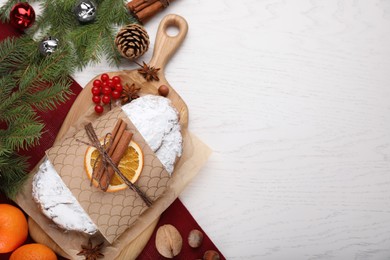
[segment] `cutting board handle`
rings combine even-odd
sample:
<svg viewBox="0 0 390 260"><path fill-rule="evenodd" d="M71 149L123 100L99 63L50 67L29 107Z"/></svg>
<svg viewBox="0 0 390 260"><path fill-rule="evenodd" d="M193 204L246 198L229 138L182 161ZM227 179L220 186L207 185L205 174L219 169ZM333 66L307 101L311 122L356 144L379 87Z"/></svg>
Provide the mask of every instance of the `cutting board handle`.
<svg viewBox="0 0 390 260"><path fill-rule="evenodd" d="M163 71L168 61L183 41L187 33L188 29L188 25L186 21L182 16L171 14L164 17L160 24L157 32L154 50L152 58L148 65L159 68ZM178 31L177 35L171 36L167 33L168 27L177 27Z"/></svg>

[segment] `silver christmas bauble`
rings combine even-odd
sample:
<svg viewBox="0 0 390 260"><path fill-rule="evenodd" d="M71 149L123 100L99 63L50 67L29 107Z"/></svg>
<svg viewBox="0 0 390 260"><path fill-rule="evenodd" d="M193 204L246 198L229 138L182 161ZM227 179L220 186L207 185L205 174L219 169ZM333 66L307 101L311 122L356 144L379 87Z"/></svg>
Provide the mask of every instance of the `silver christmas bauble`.
<svg viewBox="0 0 390 260"><path fill-rule="evenodd" d="M93 1L87 0L82 0L78 2L73 11L78 21L82 23L87 23L92 21L95 20L96 16L96 12L97 10L96 5Z"/></svg>
<svg viewBox="0 0 390 260"><path fill-rule="evenodd" d="M54 38L50 36L41 41L39 45L39 49L40 53L46 56L47 55L49 55L53 53L57 50L58 44L58 39Z"/></svg>

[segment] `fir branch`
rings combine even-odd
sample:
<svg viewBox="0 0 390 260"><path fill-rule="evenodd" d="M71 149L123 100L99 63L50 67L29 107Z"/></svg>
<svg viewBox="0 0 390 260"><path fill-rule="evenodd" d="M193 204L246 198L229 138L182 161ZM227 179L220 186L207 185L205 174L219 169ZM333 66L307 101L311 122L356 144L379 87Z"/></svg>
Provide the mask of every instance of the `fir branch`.
<svg viewBox="0 0 390 260"><path fill-rule="evenodd" d="M15 81L18 85L19 91L22 98L23 94L27 93L30 86L30 84L34 82L34 78L36 80L39 74L37 66L34 65L36 64L30 64L25 67L26 68L21 68L17 71L14 73Z"/></svg>
<svg viewBox="0 0 390 260"><path fill-rule="evenodd" d="M8 76L0 78L0 104L4 102L12 92L12 91L15 87L15 84L13 79L11 75L8 75ZM1 113L0 116L1 118Z"/></svg>
<svg viewBox="0 0 390 260"><path fill-rule="evenodd" d="M14 38L8 38L0 43L0 76L8 75L8 74L17 69L22 69L20 68L26 67L33 58L33 55L36 50L36 43L29 38L25 36L26 37Z"/></svg>
<svg viewBox="0 0 390 260"><path fill-rule="evenodd" d="M20 55L16 55L15 51L17 50L16 41L16 39L14 38L7 38L1 42L0 45L0 63L2 66L7 65L9 65L4 63L11 62L6 59L11 59L9 58L16 60L16 62L20 62L21 58Z"/></svg>
<svg viewBox="0 0 390 260"><path fill-rule="evenodd" d="M107 30L103 32L106 33L104 34L109 36L105 36L114 39L111 41L106 41L102 43L103 52L108 56L112 58L109 60L110 65L114 65L118 66L120 64L122 56L120 54L118 50L114 40L115 36L112 31L108 30Z"/></svg>
<svg viewBox="0 0 390 260"><path fill-rule="evenodd" d="M54 110L59 104L64 103L67 99L72 93L72 92L69 88L71 84L70 78L69 80L64 79L64 80L59 81L52 85L38 92L31 94L26 95L22 98L25 103L32 105L38 110L41 111L50 110Z"/></svg>
<svg viewBox="0 0 390 260"><path fill-rule="evenodd" d="M0 112L2 115L6 115L7 111L11 109L13 107L15 107L19 105L23 105L20 101L21 97L23 94L23 93L19 91L14 91L16 92L12 92L12 94L7 97L9 98L4 98L3 102L0 103Z"/></svg>
<svg viewBox="0 0 390 260"><path fill-rule="evenodd" d="M26 149L34 145L38 144L39 139L44 126L43 124L39 122L37 117L35 114L25 115L27 114L18 116L14 121L9 123L7 129L0 129L0 143L3 143L6 148L7 146L9 150L16 151L20 149Z"/></svg>
<svg viewBox="0 0 390 260"><path fill-rule="evenodd" d="M83 68L90 63L98 63L101 59L101 46L106 39L102 34L100 26L96 23L91 23L93 24L88 24L77 28L68 34L69 40L73 43L75 54L78 59L77 63L79 68Z"/></svg>
<svg viewBox="0 0 390 260"><path fill-rule="evenodd" d="M14 199L19 191L22 187L28 177L27 173L26 173L28 166L27 158L18 155L9 151L4 150L0 149L0 192L3 192L8 198Z"/></svg>
<svg viewBox="0 0 390 260"><path fill-rule="evenodd" d="M70 57L67 53L61 52L57 52L52 55L48 56L37 63L33 63L28 66L25 70L18 73L20 78L19 87L22 91L26 88L30 88L30 93L36 92L31 90L32 89L38 88L39 91L46 82L54 82L62 78L66 77L72 72L71 67L67 67L63 65L64 60Z"/></svg>
<svg viewBox="0 0 390 260"><path fill-rule="evenodd" d="M22 115L27 116L33 117L35 114L31 107L29 106L23 105L19 105L21 106L16 106L12 107L7 110L3 110L1 114L0 115L0 120L1 122L5 122L8 126L9 123L14 121Z"/></svg>
<svg viewBox="0 0 390 260"><path fill-rule="evenodd" d="M25 57L23 57L23 53L19 51L20 49L18 48L17 41L15 38L8 38L6 39L0 43L0 76L9 74L9 73L20 65Z"/></svg>
<svg viewBox="0 0 390 260"><path fill-rule="evenodd" d="M102 11L98 12L98 17L97 21L99 24L106 25L121 25L131 23L138 23L138 21L132 16L131 16L126 7L126 5L125 1L121 0L105 0L100 2L98 11L100 10Z"/></svg>
<svg viewBox="0 0 390 260"><path fill-rule="evenodd" d="M68 54L64 52L56 52L52 55L47 56L47 58L43 60L39 67L43 70L38 71L37 79L39 78L43 81L52 81L59 78L69 75L69 68L65 68L62 63L64 59L68 56Z"/></svg>
<svg viewBox="0 0 390 260"><path fill-rule="evenodd" d="M36 33L40 30L40 35L51 35L62 40L66 39L66 35L75 28L79 25L73 14L72 9L76 2L75 0L58 1L58 0L50 1L52 0L45 0L41 2L41 6L43 11L41 15L36 19L35 26L33 26L33 32Z"/></svg>

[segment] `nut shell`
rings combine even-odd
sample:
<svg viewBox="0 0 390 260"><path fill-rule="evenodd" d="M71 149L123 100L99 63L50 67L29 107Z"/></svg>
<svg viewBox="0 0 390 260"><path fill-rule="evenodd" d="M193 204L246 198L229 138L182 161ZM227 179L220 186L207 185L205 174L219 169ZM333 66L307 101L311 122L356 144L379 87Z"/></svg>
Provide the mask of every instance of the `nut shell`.
<svg viewBox="0 0 390 260"><path fill-rule="evenodd" d="M169 224L160 227L157 231L156 236L156 240L155 242L157 251L163 256L167 258L173 258L173 257L178 255L180 252L182 248L182 238L180 234L177 229L173 226Z"/></svg>
<svg viewBox="0 0 390 260"><path fill-rule="evenodd" d="M203 233L201 231L194 229L193 231L192 229L188 236L188 244L193 248L197 248L201 246L203 239Z"/></svg>
<svg viewBox="0 0 390 260"><path fill-rule="evenodd" d="M164 85L161 85L158 89L159 96L160 95L164 97L168 96L169 92L169 90L168 86Z"/></svg>
<svg viewBox="0 0 390 260"><path fill-rule="evenodd" d="M205 252L203 258L203 260L220 260L220 256L219 256L218 252L217 252L213 250L209 250Z"/></svg>

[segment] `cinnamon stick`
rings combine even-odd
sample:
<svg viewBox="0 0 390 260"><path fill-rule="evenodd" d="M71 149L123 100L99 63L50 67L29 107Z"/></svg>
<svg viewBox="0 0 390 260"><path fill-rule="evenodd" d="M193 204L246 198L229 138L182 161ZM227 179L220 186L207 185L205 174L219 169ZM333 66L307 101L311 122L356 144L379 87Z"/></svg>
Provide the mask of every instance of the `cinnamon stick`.
<svg viewBox="0 0 390 260"><path fill-rule="evenodd" d="M128 7L131 11L136 12L136 13L145 8L151 4L152 4L160 0L151 0L147 1L141 0L135 0L133 1L128 3Z"/></svg>
<svg viewBox="0 0 390 260"><path fill-rule="evenodd" d="M107 152L109 156L112 156L113 152L118 144L118 143L123 132L127 126L127 123L125 122L121 119L119 119L111 133L110 145L109 146ZM101 186L101 182L103 178L105 169L108 168L103 165L103 160L99 160L99 161L94 170L94 177L99 183L100 188Z"/></svg>
<svg viewBox="0 0 390 260"><path fill-rule="evenodd" d="M111 137L112 141L111 139L112 142L114 138L115 139L116 136L121 125L122 124L125 122L121 119L118 119L118 120L114 128L111 133Z"/></svg>
<svg viewBox="0 0 390 260"><path fill-rule="evenodd" d="M85 126L85 129L88 137L92 143L92 144L99 152L102 156L105 161L110 165L123 181L127 186L138 194L148 207L152 206L153 201L136 185L130 182L122 173L115 163L114 164L101 144L91 123L90 123Z"/></svg>
<svg viewBox="0 0 390 260"><path fill-rule="evenodd" d="M129 2L128 1L127 5L130 10L132 10L145 3L147 1L143 0L133 0Z"/></svg>
<svg viewBox="0 0 390 260"><path fill-rule="evenodd" d="M161 10L163 9L163 6L161 2L157 1L151 5L141 10L136 14L142 23L144 23L154 16L156 14Z"/></svg>
<svg viewBox="0 0 390 260"><path fill-rule="evenodd" d="M129 2L128 1L127 6L130 11L137 12L142 9L160 0L133 0Z"/></svg>
<svg viewBox="0 0 390 260"><path fill-rule="evenodd" d="M114 133L115 127L114 127L112 139L113 140L110 146L109 147L107 152L109 156L112 156L117 146L121 139L121 137L123 134L128 124L121 119L120 118L117 124L119 124L118 129L115 133L115 136Z"/></svg>
<svg viewBox="0 0 390 260"><path fill-rule="evenodd" d="M156 14L163 9L167 7L172 0L133 0L126 4L130 12L136 17L139 22L144 23L154 16Z"/></svg>
<svg viewBox="0 0 390 260"><path fill-rule="evenodd" d="M118 144L115 149L112 153L112 155L108 155L111 157L113 163L118 166L118 165L120 161L123 157L129 145L133 135L132 133L128 131L124 131L120 139ZM113 177L115 172L113 168L110 165L107 170L104 173L105 178L102 178L101 185L104 191L106 191Z"/></svg>

